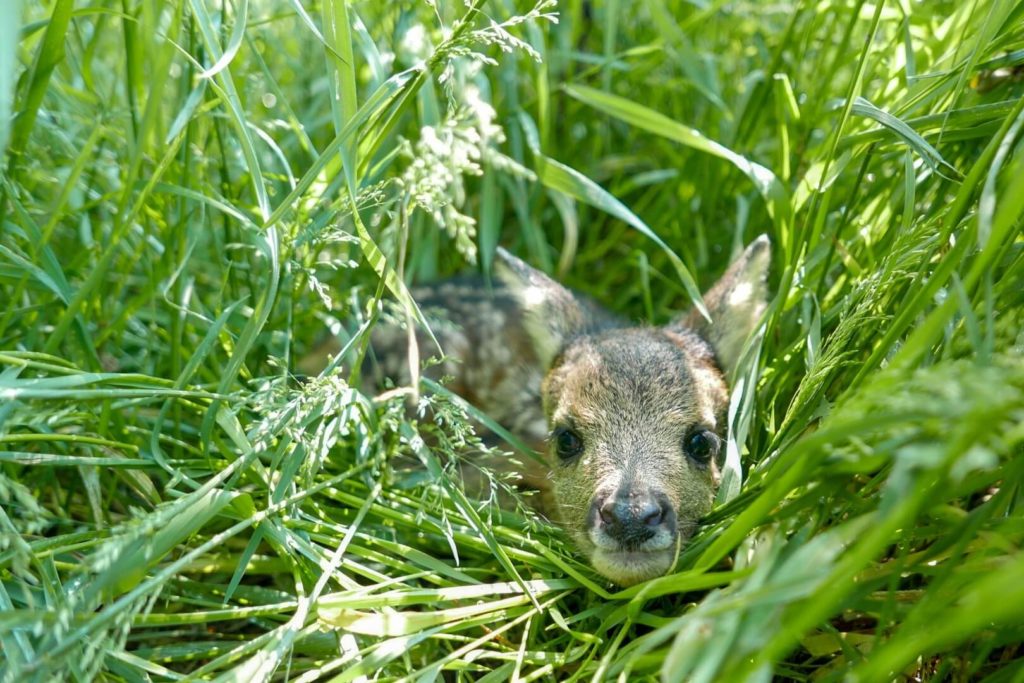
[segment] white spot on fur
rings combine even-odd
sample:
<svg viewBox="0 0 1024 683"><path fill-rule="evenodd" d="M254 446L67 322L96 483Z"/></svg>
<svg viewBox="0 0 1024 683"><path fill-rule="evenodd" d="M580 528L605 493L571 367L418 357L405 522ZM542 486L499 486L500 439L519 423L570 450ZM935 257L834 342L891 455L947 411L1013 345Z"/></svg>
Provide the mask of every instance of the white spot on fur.
<svg viewBox="0 0 1024 683"><path fill-rule="evenodd" d="M521 290L521 297L524 307L528 309L533 307L537 307L543 305L547 298L547 294L545 288L536 286L527 286Z"/></svg>
<svg viewBox="0 0 1024 683"><path fill-rule="evenodd" d="M753 292L753 285L749 282L741 282L736 285L729 295L728 300L728 305L733 306L741 306L746 304L750 299Z"/></svg>

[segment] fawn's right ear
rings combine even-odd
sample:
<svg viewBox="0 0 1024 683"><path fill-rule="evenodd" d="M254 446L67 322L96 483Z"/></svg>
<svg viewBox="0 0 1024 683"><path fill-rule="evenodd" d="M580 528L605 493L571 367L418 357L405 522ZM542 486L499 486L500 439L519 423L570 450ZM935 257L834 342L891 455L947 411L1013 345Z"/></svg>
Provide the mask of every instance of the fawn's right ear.
<svg viewBox="0 0 1024 683"><path fill-rule="evenodd" d="M506 285L522 311L523 323L541 364L546 369L569 339L592 325L594 316L593 306L577 297L573 292L499 246L496 255L494 272L498 279Z"/></svg>

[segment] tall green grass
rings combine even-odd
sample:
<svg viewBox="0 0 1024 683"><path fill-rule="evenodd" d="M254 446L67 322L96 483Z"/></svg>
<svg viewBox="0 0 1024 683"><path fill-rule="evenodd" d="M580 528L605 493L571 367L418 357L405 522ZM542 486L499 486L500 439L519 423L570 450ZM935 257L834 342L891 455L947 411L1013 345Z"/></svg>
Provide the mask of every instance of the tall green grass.
<svg viewBox="0 0 1024 683"><path fill-rule="evenodd" d="M1024 3L1008 0L697 2L679 0L359 2L16 2L8 0L0 11L0 362L0 676L2 680L563 680L1019 680L1024 674L1024 428L1024 155ZM499 242L627 317L661 323L694 304L740 246L764 231L773 238L772 303L734 387L727 478L718 504L672 574L623 591L607 584L575 556L565 536L522 506L512 511L466 495L459 486L457 461L484 447L467 425L468 408L432 386L421 386L419 416L406 414L402 392L366 397L344 365L300 385L290 373L325 334L337 334L357 357L385 299L415 320L420 315L406 285L489 264Z"/></svg>

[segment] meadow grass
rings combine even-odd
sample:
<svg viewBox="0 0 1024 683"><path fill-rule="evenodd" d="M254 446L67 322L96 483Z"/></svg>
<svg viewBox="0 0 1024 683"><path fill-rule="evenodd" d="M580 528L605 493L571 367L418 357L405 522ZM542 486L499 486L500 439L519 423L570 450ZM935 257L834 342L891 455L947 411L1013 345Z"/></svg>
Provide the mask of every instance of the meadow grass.
<svg viewBox="0 0 1024 683"><path fill-rule="evenodd" d="M1020 235L1024 205L1024 2L1010 0L584 1L484 0L275 2L0 0L0 579L0 681L383 680L1020 680L1024 675L1024 242ZM693 306L741 246L764 232L774 241L769 314L748 347L733 390L726 474L718 504L671 574L624 590L611 586L576 556L565 535L523 506L497 507L501 478L486 501L460 489L458 462L483 447L468 421L478 413L433 383L415 387L421 411L408 415L403 392L366 396L346 362L299 383L292 373L324 335L335 334L357 358L387 301L412 322L421 317L407 285L490 265L498 243L631 319L662 323Z"/></svg>

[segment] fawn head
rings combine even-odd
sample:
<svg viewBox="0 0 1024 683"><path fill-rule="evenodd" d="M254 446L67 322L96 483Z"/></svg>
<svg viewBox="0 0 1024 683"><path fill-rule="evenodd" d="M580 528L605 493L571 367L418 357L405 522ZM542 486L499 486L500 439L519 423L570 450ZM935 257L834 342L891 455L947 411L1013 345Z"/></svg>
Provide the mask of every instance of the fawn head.
<svg viewBox="0 0 1024 683"><path fill-rule="evenodd" d="M629 585L666 573L674 564L680 548L710 508L719 482L719 456L725 434L728 397L727 379L766 305L765 279L769 258L769 241L763 236L750 245L703 298L712 319L709 324L696 310L663 327L614 327L590 303L503 250L499 250L497 275L520 302L525 329L546 372L541 391L549 432L547 460L556 516L598 572L620 585Z"/></svg>

